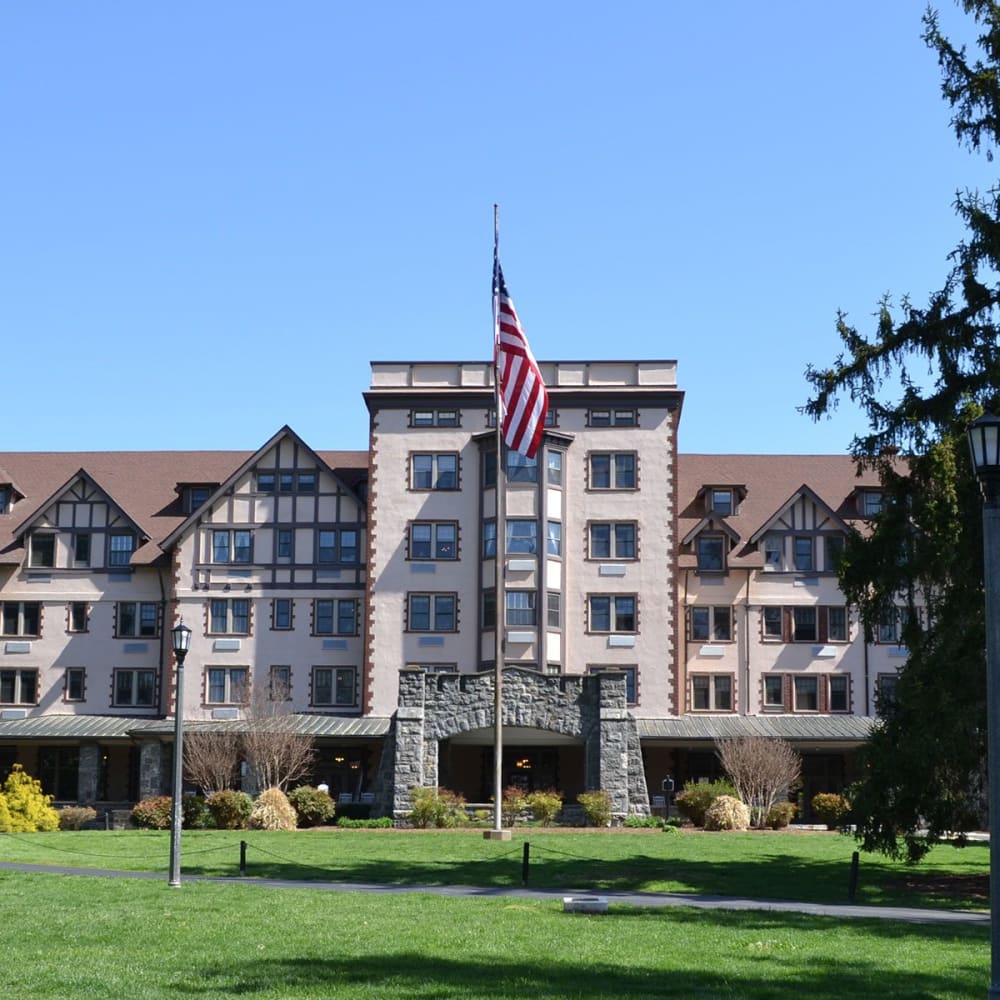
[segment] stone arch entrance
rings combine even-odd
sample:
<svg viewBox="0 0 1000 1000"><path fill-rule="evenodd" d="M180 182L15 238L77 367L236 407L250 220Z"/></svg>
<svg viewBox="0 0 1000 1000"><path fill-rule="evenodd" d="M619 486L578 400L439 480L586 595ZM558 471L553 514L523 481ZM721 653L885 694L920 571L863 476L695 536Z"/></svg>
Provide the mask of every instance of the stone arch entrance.
<svg viewBox="0 0 1000 1000"><path fill-rule="evenodd" d="M625 674L612 671L590 675L546 675L527 669L509 666L503 673L503 723L511 748L548 745L575 750L578 775L572 782L576 790L604 789L611 797L614 816L650 813L636 722L627 710ZM400 672L399 701L383 760L381 800L385 811L400 820L410 810L410 789L442 785L442 769L455 774L456 760L451 755L456 747L493 748L494 672L476 674L433 674L406 668ZM469 762L466 754L462 781L469 784ZM441 762L442 744L447 748L449 760ZM504 769L509 766L505 740Z"/></svg>

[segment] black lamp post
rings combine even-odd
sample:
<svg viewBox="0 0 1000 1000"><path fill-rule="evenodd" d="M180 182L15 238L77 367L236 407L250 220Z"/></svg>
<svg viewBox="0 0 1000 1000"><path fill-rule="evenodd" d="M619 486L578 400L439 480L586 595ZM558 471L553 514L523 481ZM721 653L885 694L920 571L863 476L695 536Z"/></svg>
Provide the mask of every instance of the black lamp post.
<svg viewBox="0 0 1000 1000"><path fill-rule="evenodd" d="M1000 1000L1000 417L986 413L967 429L973 465L983 493L983 530L987 680L988 800L990 839L991 977L991 984L988 993L989 1000Z"/></svg>
<svg viewBox="0 0 1000 1000"><path fill-rule="evenodd" d="M172 648L176 660L175 711L175 732L174 747L169 886L174 887L181 886L180 859L182 816L183 753L183 694L184 662L190 647L192 631L182 620L170 631Z"/></svg>

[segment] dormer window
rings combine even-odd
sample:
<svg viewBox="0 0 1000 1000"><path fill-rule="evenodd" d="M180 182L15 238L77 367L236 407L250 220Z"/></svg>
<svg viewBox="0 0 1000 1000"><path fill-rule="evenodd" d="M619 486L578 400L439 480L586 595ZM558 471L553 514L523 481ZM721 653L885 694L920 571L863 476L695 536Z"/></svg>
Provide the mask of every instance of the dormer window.
<svg viewBox="0 0 1000 1000"><path fill-rule="evenodd" d="M128 567L130 563L132 554L135 548L135 537L132 533L119 532L110 534L109 544L108 563L109 567Z"/></svg>
<svg viewBox="0 0 1000 1000"><path fill-rule="evenodd" d="M884 494L878 490L862 490L860 501L861 513L863 517L870 518L875 517L881 514L884 508Z"/></svg>
<svg viewBox="0 0 1000 1000"><path fill-rule="evenodd" d="M33 568L52 568L55 564L55 534L50 532L32 534L30 541L30 549L29 566Z"/></svg>
<svg viewBox="0 0 1000 1000"><path fill-rule="evenodd" d="M696 541L697 567L700 572L722 572L725 568L725 550L724 537L720 534L711 534L707 533L699 536Z"/></svg>
<svg viewBox="0 0 1000 1000"><path fill-rule="evenodd" d="M212 492L210 487L206 486L190 486L186 492L186 502L185 507L187 513L191 513L197 510L207 502Z"/></svg>
<svg viewBox="0 0 1000 1000"><path fill-rule="evenodd" d="M776 572L781 571L783 563L783 540L781 536L777 535L767 535L763 540L764 566L765 571Z"/></svg>
<svg viewBox="0 0 1000 1000"><path fill-rule="evenodd" d="M733 490L726 488L713 488L710 493L711 511L716 514L722 516L728 516L734 514L734 507Z"/></svg>
<svg viewBox="0 0 1000 1000"><path fill-rule="evenodd" d="M0 485L0 515L8 513L11 499L11 489L9 485L5 484Z"/></svg>

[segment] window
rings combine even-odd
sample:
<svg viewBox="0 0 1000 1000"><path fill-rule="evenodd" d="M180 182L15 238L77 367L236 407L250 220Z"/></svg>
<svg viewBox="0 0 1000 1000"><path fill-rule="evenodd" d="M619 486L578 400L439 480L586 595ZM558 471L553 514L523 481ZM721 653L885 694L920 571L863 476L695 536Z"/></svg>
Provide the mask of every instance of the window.
<svg viewBox="0 0 1000 1000"><path fill-rule="evenodd" d="M116 669L114 673L113 688L113 706L118 707L152 707L155 702L155 671L151 669Z"/></svg>
<svg viewBox="0 0 1000 1000"><path fill-rule="evenodd" d="M409 536L409 558L415 560L457 560L457 539L458 527L456 522L440 522L418 521L411 524Z"/></svg>
<svg viewBox="0 0 1000 1000"><path fill-rule="evenodd" d="M769 606L763 608L763 635L765 639L770 639L783 640L783 609L780 607L773 607Z"/></svg>
<svg viewBox="0 0 1000 1000"><path fill-rule="evenodd" d="M701 572L720 572L725 570L725 553L723 536L719 534L703 534L698 536L696 543L697 569Z"/></svg>
<svg viewBox="0 0 1000 1000"><path fill-rule="evenodd" d="M538 478L537 457L531 459L509 448L506 454L506 462L507 482L512 483L536 483Z"/></svg>
<svg viewBox="0 0 1000 1000"><path fill-rule="evenodd" d="M356 599L318 599L314 601L314 635L348 635L352 636L357 634L357 611L358 603Z"/></svg>
<svg viewBox="0 0 1000 1000"><path fill-rule="evenodd" d="M902 608L894 606L884 610L880 616L877 635L877 642L885 644L901 644L902 638Z"/></svg>
<svg viewBox="0 0 1000 1000"><path fill-rule="evenodd" d="M206 700L208 704L244 704L247 700L249 689L248 684L249 672L247 667L211 667L206 670Z"/></svg>
<svg viewBox="0 0 1000 1000"><path fill-rule="evenodd" d="M415 427L431 427L435 426L446 427L455 427L460 426L459 413L456 409L440 409L436 410L411 410L410 415L410 426Z"/></svg>
<svg viewBox="0 0 1000 1000"><path fill-rule="evenodd" d="M482 458L482 484L483 488L495 487L497 482L497 460L495 452L484 452Z"/></svg>
<svg viewBox="0 0 1000 1000"><path fill-rule="evenodd" d="M589 457L590 477L589 488L597 490L630 490L636 488L636 454L632 452L615 452L611 453L591 453Z"/></svg>
<svg viewBox="0 0 1000 1000"><path fill-rule="evenodd" d="M767 607L762 608L763 639L768 640L805 643L846 642L848 638L848 619L846 606L813 606Z"/></svg>
<svg viewBox="0 0 1000 1000"><path fill-rule="evenodd" d="M816 608L796 606L792 610L792 641L799 642L818 642L817 617Z"/></svg>
<svg viewBox="0 0 1000 1000"><path fill-rule="evenodd" d="M295 487L297 493L315 493L317 489L317 476L315 472L307 471L309 472L301 472L297 474Z"/></svg>
<svg viewBox="0 0 1000 1000"><path fill-rule="evenodd" d="M40 636L40 610L41 606L39 602L17 602L8 601L0 603L0 611L2 611L2 636Z"/></svg>
<svg viewBox="0 0 1000 1000"><path fill-rule="evenodd" d="M636 632L636 595L591 595L589 600L590 614L589 631L593 633L627 633Z"/></svg>
<svg viewBox="0 0 1000 1000"><path fill-rule="evenodd" d="M321 564L340 563L356 563L358 552L358 534L356 530L350 529L325 529L317 531L317 562Z"/></svg>
<svg viewBox="0 0 1000 1000"><path fill-rule="evenodd" d="M6 484L4 485L0 485L0 514L7 514L10 504L11 490L10 485Z"/></svg>
<svg viewBox="0 0 1000 1000"><path fill-rule="evenodd" d="M287 665L272 665L269 669L268 696L270 701L286 701L291 700L291 667Z"/></svg>
<svg viewBox="0 0 1000 1000"><path fill-rule="evenodd" d="M73 555L74 565L81 566L89 566L91 558L91 537L90 533L84 532L78 532L73 537Z"/></svg>
<svg viewBox="0 0 1000 1000"><path fill-rule="evenodd" d="M272 603L272 630L288 630L292 628L292 622L293 602L291 598L275 598Z"/></svg>
<svg viewBox="0 0 1000 1000"><path fill-rule="evenodd" d="M784 679L783 675L765 675L764 680L764 707L767 709L784 709Z"/></svg>
<svg viewBox="0 0 1000 1000"><path fill-rule="evenodd" d="M534 591L520 590L507 590L506 595L506 625L510 627L516 627L535 626L537 622L536 611L536 595Z"/></svg>
<svg viewBox="0 0 1000 1000"><path fill-rule="evenodd" d="M877 674L876 683L876 710L879 716L889 715L896 707L898 674L894 673Z"/></svg>
<svg viewBox="0 0 1000 1000"><path fill-rule="evenodd" d="M867 518L876 517L881 514L884 508L884 495L881 491L873 490L864 490L861 495L861 515Z"/></svg>
<svg viewBox="0 0 1000 1000"><path fill-rule="evenodd" d="M351 706L355 704L356 672L354 667L314 667L312 675L312 704L316 706Z"/></svg>
<svg viewBox="0 0 1000 1000"><path fill-rule="evenodd" d="M413 453L411 457L411 488L415 490L458 490L458 455L454 453Z"/></svg>
<svg viewBox="0 0 1000 1000"><path fill-rule="evenodd" d="M159 635L159 605L155 602L119 602L116 606L116 637L155 637Z"/></svg>
<svg viewBox="0 0 1000 1000"><path fill-rule="evenodd" d="M109 538L109 550L108 565L112 567L121 567L129 565L135 545L135 536L131 533L112 533Z"/></svg>
<svg viewBox="0 0 1000 1000"><path fill-rule="evenodd" d="M625 408L617 408L615 409L592 409L588 411L588 425L592 427L611 426L637 426L637 413L635 409Z"/></svg>
<svg viewBox="0 0 1000 1000"><path fill-rule="evenodd" d="M35 568L53 568L55 563L55 535L51 533L33 533L30 539L30 551L29 566Z"/></svg>
<svg viewBox="0 0 1000 1000"><path fill-rule="evenodd" d="M846 642L848 638L847 614L846 607L832 606L827 609L828 623L828 641L835 642Z"/></svg>
<svg viewBox="0 0 1000 1000"><path fill-rule="evenodd" d="M68 609L68 616L67 631L75 633L87 632L88 628L88 604L85 602L71 602Z"/></svg>
<svg viewBox="0 0 1000 1000"><path fill-rule="evenodd" d="M809 537L796 536L794 540L794 566L797 571L810 571L814 569L813 545L813 539Z"/></svg>
<svg viewBox="0 0 1000 1000"><path fill-rule="evenodd" d="M277 534L277 540L276 553L277 557L283 559L292 557L293 553L293 531L290 529L278 529Z"/></svg>
<svg viewBox="0 0 1000 1000"><path fill-rule="evenodd" d="M246 599L211 599L210 604L210 634L229 634L246 635L250 634L250 602Z"/></svg>
<svg viewBox="0 0 1000 1000"><path fill-rule="evenodd" d="M37 703L38 697L38 671L34 669L2 669L0 673L0 704L15 705L33 705Z"/></svg>
<svg viewBox="0 0 1000 1000"><path fill-rule="evenodd" d="M275 472L262 472L258 471L256 475L256 483L257 491L263 493L271 493L275 492L276 484Z"/></svg>
<svg viewBox="0 0 1000 1000"><path fill-rule="evenodd" d="M781 571L783 564L783 541L782 537L775 535L766 535L763 541L764 561L764 571Z"/></svg>
<svg viewBox="0 0 1000 1000"><path fill-rule="evenodd" d="M282 493L290 493L295 491L295 475L291 472L278 472L278 491Z"/></svg>
<svg viewBox="0 0 1000 1000"><path fill-rule="evenodd" d="M546 549L548 555L561 556L562 552L561 533L561 523L557 521L547 521L547 540Z"/></svg>
<svg viewBox="0 0 1000 1000"><path fill-rule="evenodd" d="M427 593L409 593L407 599L408 612L407 619L407 631L416 632L454 632L457 628L457 596L453 594Z"/></svg>
<svg viewBox="0 0 1000 1000"><path fill-rule="evenodd" d="M207 502L211 494L212 490L209 486L189 486L185 492L185 507L187 513L191 513L197 510Z"/></svg>
<svg viewBox="0 0 1000 1000"><path fill-rule="evenodd" d="M825 565L824 567L827 572L836 572L843 556L845 545L845 537L842 535L826 535L824 542Z"/></svg>
<svg viewBox="0 0 1000 1000"><path fill-rule="evenodd" d="M636 538L637 528L635 522L592 522L589 526L589 558L594 559L609 559L632 560L636 559Z"/></svg>
<svg viewBox="0 0 1000 1000"><path fill-rule="evenodd" d="M561 486L563 482L562 461L563 456L561 452L555 451L548 451L546 456L547 470L547 481L549 485L557 486Z"/></svg>
<svg viewBox="0 0 1000 1000"><path fill-rule="evenodd" d="M793 680L794 708L797 712L805 711L814 712L819 710L819 678L815 676L795 676Z"/></svg>
<svg viewBox="0 0 1000 1000"><path fill-rule="evenodd" d="M733 684L731 675L715 674L691 674L691 703L693 711L732 711L733 705L732 688Z"/></svg>
<svg viewBox="0 0 1000 1000"><path fill-rule="evenodd" d="M711 510L715 513L721 516L728 516L734 514L733 491L729 489L718 488L711 491Z"/></svg>
<svg viewBox="0 0 1000 1000"><path fill-rule="evenodd" d="M591 665L586 669L590 674L611 672L624 673L626 684L626 699L629 706L637 705L637 665Z"/></svg>
<svg viewBox="0 0 1000 1000"><path fill-rule="evenodd" d="M728 606L692 606L690 610L690 636L693 641L732 641L732 609Z"/></svg>
<svg viewBox="0 0 1000 1000"><path fill-rule="evenodd" d="M829 712L847 712L849 708L849 676L837 674L828 676L829 706Z"/></svg>
<svg viewBox="0 0 1000 1000"><path fill-rule="evenodd" d="M212 531L212 562L217 563L225 563L246 564L252 562L252 531L243 529L229 530L217 530Z"/></svg>
<svg viewBox="0 0 1000 1000"><path fill-rule="evenodd" d="M491 520L483 522L483 558L495 558L497 553L496 550L496 522Z"/></svg>
<svg viewBox="0 0 1000 1000"><path fill-rule="evenodd" d="M557 591L547 591L547 619L546 623L549 628L561 628L561 594Z"/></svg>
<svg viewBox="0 0 1000 1000"><path fill-rule="evenodd" d="M492 629L496 627L496 593L495 589L488 589L483 591L482 602L482 627L485 629Z"/></svg>
<svg viewBox="0 0 1000 1000"><path fill-rule="evenodd" d="M526 554L535 554L537 550L537 522L532 519L507 519L506 550L507 555Z"/></svg>
<svg viewBox="0 0 1000 1000"><path fill-rule="evenodd" d="M86 673L85 668L79 667L71 667L66 669L64 677L64 688L63 695L64 701L72 701L76 702L85 700L85 679Z"/></svg>
<svg viewBox="0 0 1000 1000"><path fill-rule="evenodd" d="M428 673L458 673L459 671L457 663L439 662L422 662L418 663L406 663L407 669L418 669Z"/></svg>

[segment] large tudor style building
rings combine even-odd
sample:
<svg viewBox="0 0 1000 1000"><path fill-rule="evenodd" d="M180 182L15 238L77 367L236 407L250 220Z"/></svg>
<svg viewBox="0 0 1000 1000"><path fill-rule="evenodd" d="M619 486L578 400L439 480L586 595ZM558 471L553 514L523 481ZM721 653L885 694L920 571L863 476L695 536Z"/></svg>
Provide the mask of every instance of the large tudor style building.
<svg viewBox="0 0 1000 1000"><path fill-rule="evenodd" d="M542 362L551 402L546 432L536 461L505 454L505 524L498 525L492 367L485 363L374 363L369 391L370 445L368 452L319 452L285 426L255 452L0 453L0 778L18 761L59 801L111 807L169 790L175 691L169 629L181 619L195 630L186 664L184 717L193 729L244 726L252 700L275 700L317 744L314 780L399 817L413 785L442 785L482 803L492 792L495 629L504 629L504 781L530 788L559 788L570 799L587 788L606 788L619 815L648 812L669 777L677 784L716 775L715 739L745 733L781 736L804 755L804 803L817 791L839 790L851 776L852 751L862 742L906 655L891 615L870 644L837 586L836 561L845 537L879 514L878 480L858 476L848 456L682 455L676 449L682 402L674 361ZM497 568L497 531L504 531L504 566Z"/></svg>

